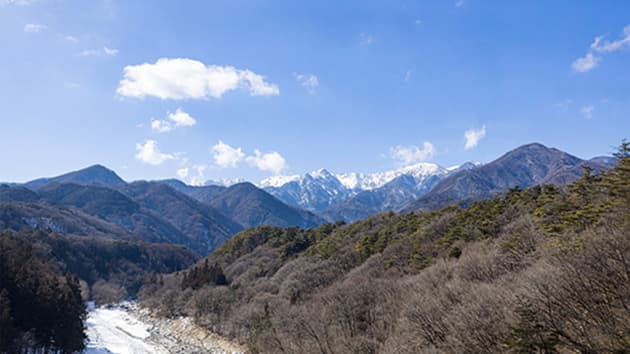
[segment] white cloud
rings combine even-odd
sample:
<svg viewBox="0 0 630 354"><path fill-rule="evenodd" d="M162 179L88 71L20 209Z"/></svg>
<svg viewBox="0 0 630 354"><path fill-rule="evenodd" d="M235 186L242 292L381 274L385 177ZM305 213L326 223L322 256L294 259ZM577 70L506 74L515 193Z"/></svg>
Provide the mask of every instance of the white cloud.
<svg viewBox="0 0 630 354"><path fill-rule="evenodd" d="M0 0L0 6L9 5L23 6L27 6L31 4L34 1L30 0Z"/></svg>
<svg viewBox="0 0 630 354"><path fill-rule="evenodd" d="M592 118L595 107L592 105L588 105L581 108L580 111L582 114L586 119L590 119Z"/></svg>
<svg viewBox="0 0 630 354"><path fill-rule="evenodd" d="M374 41L374 37L372 35L364 33L361 33L360 35L360 39L359 44L363 46L367 46L371 45Z"/></svg>
<svg viewBox="0 0 630 354"><path fill-rule="evenodd" d="M40 24L35 24L29 23L24 26L24 32L29 33L37 33L42 31L48 28L46 25Z"/></svg>
<svg viewBox="0 0 630 354"><path fill-rule="evenodd" d="M279 153L274 151L266 153L262 153L259 149L255 149L253 155L246 156L240 147L236 148L224 143L223 141L220 141L211 148L215 165L220 168L225 168L230 167L234 168L244 161L250 166L260 170L278 174L287 168L287 164L285 159Z"/></svg>
<svg viewBox="0 0 630 354"><path fill-rule="evenodd" d="M466 140L465 144L465 148L466 150L471 149L477 146L479 141L486 136L486 131L485 126L482 126L482 128L477 130L473 129L468 129L470 130L465 131L464 136Z"/></svg>
<svg viewBox="0 0 630 354"><path fill-rule="evenodd" d="M189 174L189 168L185 167L185 168L178 169L176 172L179 178L182 179L186 178Z"/></svg>
<svg viewBox="0 0 630 354"><path fill-rule="evenodd" d="M602 41L605 37L604 35L596 37L590 47L593 50L600 52L611 52L616 51L626 46L630 46L630 24L624 27L622 34L622 38L614 41Z"/></svg>
<svg viewBox="0 0 630 354"><path fill-rule="evenodd" d="M463 0L459 0L455 2L455 6L459 8L463 7L465 5L465 1Z"/></svg>
<svg viewBox="0 0 630 354"><path fill-rule="evenodd" d="M151 122L151 126L152 130L159 133L163 133L171 131L175 128L174 127L170 122L163 120L157 120L153 119Z"/></svg>
<svg viewBox="0 0 630 354"><path fill-rule="evenodd" d="M245 156L241 148L235 148L220 141L215 145L211 149L213 153L213 158L216 165L221 168L233 167L237 167L238 163L242 161Z"/></svg>
<svg viewBox="0 0 630 354"><path fill-rule="evenodd" d="M162 99L172 99L176 100L189 99L204 99L209 97L218 98L222 97L226 92L239 89L245 89L253 96L262 96L279 95L279 90L277 85L266 82L264 77L249 70L242 70L229 66L206 65L199 61L183 58L162 58L153 63L146 63L138 65L132 65L124 67L124 76L116 90L119 95L127 97L143 98L147 96L153 96Z"/></svg>
<svg viewBox="0 0 630 354"><path fill-rule="evenodd" d="M96 49L86 49L88 50L84 50L79 53L80 56L98 56L100 53L100 51Z"/></svg>
<svg viewBox="0 0 630 354"><path fill-rule="evenodd" d="M596 67L601 58L595 56L590 52L583 57L579 58L573 62L572 67L574 71L584 73L582 72L587 72L591 70Z"/></svg>
<svg viewBox="0 0 630 354"><path fill-rule="evenodd" d="M435 153L435 149L434 145L430 142L424 142L422 148L415 146L397 146L390 149L390 155L402 165L409 165L415 163L424 161L432 158Z"/></svg>
<svg viewBox="0 0 630 354"><path fill-rule="evenodd" d="M70 35L66 36L65 35L64 39L69 42L76 43L78 43L79 40L75 37Z"/></svg>
<svg viewBox="0 0 630 354"><path fill-rule="evenodd" d="M204 164L196 164L192 167L196 174L196 175L190 177L188 184L195 186L199 186L204 185L206 180L205 175L205 170L206 170L208 166Z"/></svg>
<svg viewBox="0 0 630 354"><path fill-rule="evenodd" d="M161 133L168 132L173 130L178 127L193 126L196 124L196 120L191 116L187 113L183 111L181 107L176 110L176 113L167 112L167 120L152 120L151 123L152 130Z"/></svg>
<svg viewBox="0 0 630 354"><path fill-rule="evenodd" d="M177 109L175 113L168 113L168 119L174 122L176 126L180 127L181 126L193 126L196 124L196 120L191 116L187 113L183 111L181 107Z"/></svg>
<svg viewBox="0 0 630 354"><path fill-rule="evenodd" d="M109 56L114 56L118 54L120 50L106 47L101 48L103 49L90 49L84 50L78 54L81 56L102 56L100 55Z"/></svg>
<svg viewBox="0 0 630 354"><path fill-rule="evenodd" d="M602 58L592 54L595 52L603 54L613 52L621 49L625 47L630 47L630 25L624 26L624 28L620 39L612 41L604 40L606 36L602 35L595 37L592 43L591 43L589 52L583 57L577 59L571 64L574 71L583 73L594 69Z"/></svg>
<svg viewBox="0 0 630 354"><path fill-rule="evenodd" d="M119 52L119 50L117 49L105 47L103 47L103 51L106 55L110 56L114 56L118 54Z"/></svg>
<svg viewBox="0 0 630 354"><path fill-rule="evenodd" d="M26 6L31 4L33 2L30 0L0 0L0 6L5 6L5 5L9 6L11 5L22 6Z"/></svg>
<svg viewBox="0 0 630 354"><path fill-rule="evenodd" d="M253 156L249 156L245 159L249 165L257 168L262 171L266 171L271 172L276 175L281 173L286 167L286 160L277 152L262 153L258 150L255 150Z"/></svg>
<svg viewBox="0 0 630 354"><path fill-rule="evenodd" d="M152 140L147 140L144 144L136 143L136 152L135 158L145 163L154 165L158 165L168 160L173 160L177 159L177 155L173 154L162 153L159 149L156 141Z"/></svg>
<svg viewBox="0 0 630 354"><path fill-rule="evenodd" d="M297 81L304 87L305 87L310 94L315 94L316 90L319 86L319 82L318 77L312 74L304 74L294 73L294 76Z"/></svg>

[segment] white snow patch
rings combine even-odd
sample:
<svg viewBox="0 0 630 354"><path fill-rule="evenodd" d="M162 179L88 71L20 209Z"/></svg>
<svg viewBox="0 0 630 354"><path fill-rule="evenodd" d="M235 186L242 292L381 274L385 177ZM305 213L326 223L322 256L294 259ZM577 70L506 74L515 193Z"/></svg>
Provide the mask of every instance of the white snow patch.
<svg viewBox="0 0 630 354"><path fill-rule="evenodd" d="M289 175L287 176L280 175L276 176L272 176L262 180L258 185L260 188L271 187L280 187L286 184L294 181L298 181L301 177L298 175Z"/></svg>
<svg viewBox="0 0 630 354"><path fill-rule="evenodd" d="M167 349L159 347L148 340L150 335L149 326L141 321L127 310L126 306L134 306L131 304L125 304L119 307L105 308L97 308L90 311L87 320L87 326L89 342L85 351L86 354L103 354L107 353L118 354L131 354L168 353Z"/></svg>

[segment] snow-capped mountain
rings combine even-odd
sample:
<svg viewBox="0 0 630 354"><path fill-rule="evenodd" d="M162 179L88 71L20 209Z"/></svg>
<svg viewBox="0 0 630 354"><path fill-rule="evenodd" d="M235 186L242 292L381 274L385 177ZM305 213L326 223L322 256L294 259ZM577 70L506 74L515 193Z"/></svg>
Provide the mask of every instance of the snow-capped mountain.
<svg viewBox="0 0 630 354"><path fill-rule="evenodd" d="M357 193L355 191L343 185L335 175L324 169L320 169L301 176L277 176L266 179L260 182L259 186L287 204L306 209L315 212L320 212L333 205Z"/></svg>
<svg viewBox="0 0 630 354"><path fill-rule="evenodd" d="M338 207L334 214L338 214L337 209L342 208L345 202L356 196L360 195L360 199L365 201L374 200L378 205L370 205L368 210L392 207L391 203L384 203L376 202L391 199L389 195L394 194L399 195L392 200L401 200L414 199L426 193L440 180L446 176L462 169L472 168L476 164L469 163L459 166L445 168L433 163L424 162L393 170L373 173L359 173L355 172L335 174L325 169L320 169L303 175L273 176L262 181L257 185L288 204L315 212L321 213L333 207ZM405 183L399 185L395 182L396 188L389 184L404 176ZM370 195L370 191L379 194L377 198ZM353 201L354 206L359 205Z"/></svg>
<svg viewBox="0 0 630 354"><path fill-rule="evenodd" d="M409 175L416 179L419 183L427 177L437 175L442 175L448 173L448 170L436 164L423 162L394 170L366 174L353 172L349 173L344 173L336 175L343 185L350 189L367 190L371 190L379 188L390 182L396 178L403 175Z"/></svg>

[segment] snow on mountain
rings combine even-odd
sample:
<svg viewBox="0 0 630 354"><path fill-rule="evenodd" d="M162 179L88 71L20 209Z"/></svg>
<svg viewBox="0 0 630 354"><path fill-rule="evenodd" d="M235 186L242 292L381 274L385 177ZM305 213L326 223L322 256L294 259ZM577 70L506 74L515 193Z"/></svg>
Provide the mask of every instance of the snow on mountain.
<svg viewBox="0 0 630 354"><path fill-rule="evenodd" d="M272 176L264 179L258 183L258 187L262 188L271 187L280 187L290 182L297 181L300 179L300 175L286 175L288 176L281 175L276 176Z"/></svg>
<svg viewBox="0 0 630 354"><path fill-rule="evenodd" d="M349 189L370 190L376 189L381 187L398 177L404 175L409 175L413 177L419 182L430 176L447 174L448 171L436 164L423 162L394 170L366 174L353 172L351 173L344 173L336 175L339 180Z"/></svg>
<svg viewBox="0 0 630 354"><path fill-rule="evenodd" d="M448 173L458 172L458 171L470 169L478 167L482 165L482 163L480 162L467 162L465 163L460 165L456 165L448 167L445 169L450 172Z"/></svg>
<svg viewBox="0 0 630 354"><path fill-rule="evenodd" d="M310 211L319 212L331 205L340 201L352 195L352 191L343 185L335 175L324 169L320 169L306 174L303 176L275 176L262 181L259 186L282 201L290 205L306 209Z"/></svg>
<svg viewBox="0 0 630 354"><path fill-rule="evenodd" d="M393 170L373 173L359 173L355 172L335 174L325 169L316 170L304 175L274 176L263 180L257 185L288 204L315 212L322 212L331 206L339 203L364 191L374 191L402 176L410 176L415 182L414 190L408 192L413 193L425 190L433 186L436 181L453 172L458 171L463 168L469 168L475 165L468 163L447 169L433 163L423 162Z"/></svg>

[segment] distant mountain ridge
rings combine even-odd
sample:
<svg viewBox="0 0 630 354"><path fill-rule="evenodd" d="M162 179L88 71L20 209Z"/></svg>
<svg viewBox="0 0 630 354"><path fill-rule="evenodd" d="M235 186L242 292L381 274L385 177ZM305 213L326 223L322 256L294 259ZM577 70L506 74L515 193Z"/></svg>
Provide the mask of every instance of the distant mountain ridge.
<svg viewBox="0 0 630 354"><path fill-rule="evenodd" d="M316 226L325 222L325 221L314 214L310 212L287 205L275 197L251 184L246 182L233 185L220 193L208 203L217 210L221 210L228 216L247 228L261 225L298 226L304 228L308 228Z"/></svg>
<svg viewBox="0 0 630 354"><path fill-rule="evenodd" d="M433 163L423 162L393 170L368 174L358 173L350 173L334 174L325 169L316 170L303 176L276 176L263 180L259 185L271 194L290 205L308 210L320 215L329 221L343 220L349 222L364 218L376 212L388 210L397 210L428 192L441 179L460 170L474 168L481 164L467 162L462 165L445 168Z"/></svg>
<svg viewBox="0 0 630 354"><path fill-rule="evenodd" d="M41 178L25 183L24 186L33 189L37 189L45 185L52 183L64 183L87 184L99 184L109 186L117 186L125 184L125 181L118 176L115 172L101 165L96 164L83 169L71 172L55 177L45 178Z"/></svg>
<svg viewBox="0 0 630 354"><path fill-rule="evenodd" d="M354 221L379 211L396 209L426 193L440 179L460 168L471 168L477 165L470 163L449 168L445 168L433 163L422 162L394 170L367 174L361 173L350 173L334 174L325 169L320 169L301 176L273 176L260 182L259 186L289 205L305 209L321 215L331 222L337 220Z"/></svg>
<svg viewBox="0 0 630 354"><path fill-rule="evenodd" d="M10 229L18 231L31 228L47 231L139 241L168 243L184 245L203 256L243 228L263 225L313 227L325 221L311 213L289 206L262 190L247 182L246 194L241 187L203 186L190 186L177 180L126 182L114 172L101 165L95 165L84 169L49 178L42 178L23 184L0 185L0 229Z"/></svg>
<svg viewBox="0 0 630 354"><path fill-rule="evenodd" d="M533 143L521 146L504 154L496 160L474 169L460 171L440 181L430 192L403 208L402 212L408 212L420 210L434 210L452 204L466 205L474 201L489 198L504 192L513 187L527 188L541 183L564 184L577 180L582 174L582 165L588 165L597 172L612 167L615 159L601 157L590 161L584 160L554 148L550 148L538 143Z"/></svg>
<svg viewBox="0 0 630 354"><path fill-rule="evenodd" d="M432 210L452 204L466 205L476 200L491 198L515 186L525 188L542 183L564 185L582 176L584 164L596 174L615 165L616 160L606 155L584 160L556 149L534 143L519 147L484 165L471 163L445 168L433 163L422 163L395 170L371 174L349 173L336 175L323 168L301 176L276 176L261 182L262 189L248 182L238 183L228 187L215 185L192 186L175 179L127 183L114 172L101 165L96 165L55 177L37 179L23 184L0 184L0 229L24 230L29 228L66 233L141 241L171 243L185 245L199 254L204 255L244 228L264 225L307 228L339 220L352 222L382 211L411 212L421 210Z"/></svg>

